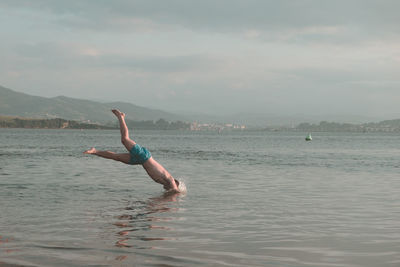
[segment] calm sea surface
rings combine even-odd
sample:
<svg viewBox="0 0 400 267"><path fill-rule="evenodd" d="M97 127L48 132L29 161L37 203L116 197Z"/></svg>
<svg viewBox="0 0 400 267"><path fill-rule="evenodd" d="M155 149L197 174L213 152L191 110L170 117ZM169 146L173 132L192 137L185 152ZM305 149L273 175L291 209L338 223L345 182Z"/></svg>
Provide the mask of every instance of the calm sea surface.
<svg viewBox="0 0 400 267"><path fill-rule="evenodd" d="M170 171L173 176L185 181L188 191L184 196L165 196L161 186L152 181L141 166L131 166L93 156L83 155L82 151L90 147L125 152L120 142L119 131L0 129L0 266L330 266L400 266L400 134L314 133L312 142L303 141L306 133L266 133L262 132L210 133L138 131L132 132L136 141L150 150L155 158Z"/></svg>

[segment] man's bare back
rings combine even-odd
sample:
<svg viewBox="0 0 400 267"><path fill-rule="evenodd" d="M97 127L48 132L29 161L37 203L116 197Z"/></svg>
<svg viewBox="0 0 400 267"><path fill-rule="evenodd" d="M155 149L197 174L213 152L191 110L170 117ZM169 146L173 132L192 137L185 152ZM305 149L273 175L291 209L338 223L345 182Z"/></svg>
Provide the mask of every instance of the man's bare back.
<svg viewBox="0 0 400 267"><path fill-rule="evenodd" d="M125 153L119 154L109 151L99 151L94 148L92 148L84 152L86 154L91 154L99 156L104 158L111 159L122 162L126 164L137 165L141 164L150 177L156 182L163 185L164 189L168 190L170 192L174 192L178 193L184 191L185 189L184 185L172 177L172 175L159 163L152 157L149 151L145 148L140 146L136 142L129 138L129 132L125 122L125 114L115 109L111 111L115 114L119 121L121 134L121 141L129 153Z"/></svg>

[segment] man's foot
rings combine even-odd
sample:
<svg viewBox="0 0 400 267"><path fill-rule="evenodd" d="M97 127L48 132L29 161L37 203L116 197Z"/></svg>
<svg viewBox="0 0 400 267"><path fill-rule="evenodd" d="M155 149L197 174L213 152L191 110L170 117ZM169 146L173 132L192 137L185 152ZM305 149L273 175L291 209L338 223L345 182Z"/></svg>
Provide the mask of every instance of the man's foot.
<svg viewBox="0 0 400 267"><path fill-rule="evenodd" d="M88 150L83 152L85 154L95 154L97 151L94 147Z"/></svg>
<svg viewBox="0 0 400 267"><path fill-rule="evenodd" d="M121 117L124 118L125 117L125 113L118 111L120 110L114 109L112 111L117 117Z"/></svg>

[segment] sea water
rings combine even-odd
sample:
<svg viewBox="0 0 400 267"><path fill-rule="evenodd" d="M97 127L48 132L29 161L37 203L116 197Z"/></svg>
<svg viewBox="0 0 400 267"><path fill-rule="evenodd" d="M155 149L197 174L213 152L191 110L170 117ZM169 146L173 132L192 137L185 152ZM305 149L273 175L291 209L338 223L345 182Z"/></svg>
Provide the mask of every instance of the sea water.
<svg viewBox="0 0 400 267"><path fill-rule="evenodd" d="M292 132L210 132L132 131L135 141L149 149L154 157L176 178L183 180L187 187L187 193L183 195L165 195L161 186L152 181L141 166L131 166L81 153L90 147L124 153L118 130L62 130L0 129L0 266L372 266L400 266L400 135L395 133L313 133L313 142L304 141L306 133Z"/></svg>

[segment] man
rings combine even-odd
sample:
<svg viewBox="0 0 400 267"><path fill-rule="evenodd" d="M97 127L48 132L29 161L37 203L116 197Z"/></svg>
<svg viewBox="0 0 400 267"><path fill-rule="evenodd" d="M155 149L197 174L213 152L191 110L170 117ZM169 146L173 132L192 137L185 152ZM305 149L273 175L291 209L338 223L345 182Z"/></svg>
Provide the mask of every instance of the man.
<svg viewBox="0 0 400 267"><path fill-rule="evenodd" d="M146 148L142 147L134 141L129 138L129 134L127 126L125 120L125 114L115 109L111 111L115 114L119 121L121 136L121 142L130 153L123 153L119 154L109 151L97 151L94 147L84 152L86 154L91 154L99 156L104 158L111 159L122 162L126 164L137 165L141 164L148 174L154 181L163 185L164 189L170 192L175 192L177 193L185 191L185 187L183 183L173 178L169 172L160 164L155 160L153 158L150 153Z"/></svg>

